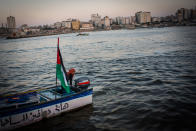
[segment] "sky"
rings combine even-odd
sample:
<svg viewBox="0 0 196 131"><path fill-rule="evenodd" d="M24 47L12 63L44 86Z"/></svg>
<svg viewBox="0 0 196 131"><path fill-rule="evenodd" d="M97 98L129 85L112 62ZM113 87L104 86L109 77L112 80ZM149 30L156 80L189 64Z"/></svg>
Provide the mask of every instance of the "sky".
<svg viewBox="0 0 196 131"><path fill-rule="evenodd" d="M101 17L108 16L112 18L119 16L134 16L136 12L141 11L147 11L151 12L151 16L155 16L157 17L170 15L175 13L177 9L182 8L186 8L190 9L192 8L196 9L196 0L0 0L0 23L6 23L6 18L11 15L15 17L17 26L19 26L23 24L27 24L31 26L34 25L43 25L48 24L48 25L71 18L79 19L82 21L86 21L90 20L91 14L98 13Z"/></svg>

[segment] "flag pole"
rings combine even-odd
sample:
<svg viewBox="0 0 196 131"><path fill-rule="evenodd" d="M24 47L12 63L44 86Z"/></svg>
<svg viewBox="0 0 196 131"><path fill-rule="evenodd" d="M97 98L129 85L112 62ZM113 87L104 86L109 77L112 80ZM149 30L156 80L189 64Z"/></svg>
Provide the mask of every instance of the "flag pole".
<svg viewBox="0 0 196 131"><path fill-rule="evenodd" d="M59 42L59 38L58 36L57 48L57 54L58 54ZM57 71L56 73L56 88L57 86Z"/></svg>

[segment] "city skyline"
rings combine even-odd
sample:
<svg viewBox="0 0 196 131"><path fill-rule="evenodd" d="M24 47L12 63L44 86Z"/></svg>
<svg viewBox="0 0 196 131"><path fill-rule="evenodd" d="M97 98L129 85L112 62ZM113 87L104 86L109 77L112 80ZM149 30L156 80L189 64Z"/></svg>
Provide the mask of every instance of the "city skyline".
<svg viewBox="0 0 196 131"><path fill-rule="evenodd" d="M18 1L10 0L0 0L0 23L6 23L6 18L11 15L16 17L16 22L17 26L24 24L32 25L36 25L53 24L54 22L66 20L68 18L74 18L79 19L83 21L87 21L90 20L91 14L97 13L101 15L101 17L107 16L111 17L124 16L130 16L130 15L134 16L136 12L141 11L147 11L151 12L152 16L156 16L157 17L171 15L175 13L179 8L195 8L196 0L172 0L174 1L166 0L165 1L159 0L104 0L75 0L54 0L56 1L48 0L44 0L40 1L36 0L16 0Z"/></svg>

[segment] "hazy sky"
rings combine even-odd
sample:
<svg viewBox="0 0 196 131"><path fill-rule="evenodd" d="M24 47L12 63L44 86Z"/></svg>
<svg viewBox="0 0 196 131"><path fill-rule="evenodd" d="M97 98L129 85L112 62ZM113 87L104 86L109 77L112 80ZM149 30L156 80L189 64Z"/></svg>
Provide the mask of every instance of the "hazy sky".
<svg viewBox="0 0 196 131"><path fill-rule="evenodd" d="M79 19L83 21L89 21L91 14L96 13L100 14L102 17L107 16L111 17L122 16L127 16L134 15L138 11L150 11L152 16L164 16L174 14L178 8L184 7L185 8L195 8L196 4L196 0L0 0L0 23L6 23L6 17L10 15L15 16L17 26L23 24L34 25L53 24L54 22L66 20L68 18L75 18Z"/></svg>

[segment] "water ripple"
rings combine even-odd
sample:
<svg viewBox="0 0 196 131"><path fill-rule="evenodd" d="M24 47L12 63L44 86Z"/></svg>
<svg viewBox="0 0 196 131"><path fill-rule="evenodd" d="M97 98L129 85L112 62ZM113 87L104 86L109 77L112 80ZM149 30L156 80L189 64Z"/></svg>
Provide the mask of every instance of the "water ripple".
<svg viewBox="0 0 196 131"><path fill-rule="evenodd" d="M60 116L50 119L22 128L24 130L90 130L117 130L128 131L132 130L151 131L171 131L175 130L182 131L196 130L195 121L196 123L196 46L195 41L196 31L196 27L172 27L168 28L162 28L146 29L91 32L88 37L76 37L76 34L65 34L59 35L60 39L60 46L64 62L66 69L72 68L76 68L76 77L85 76L89 77L94 88L93 101L93 105L71 113L66 113ZM55 84L56 48L57 36L47 36L41 37L13 40L0 39L0 55L1 59L0 66L0 95L13 93L35 89L40 89L56 85Z"/></svg>

